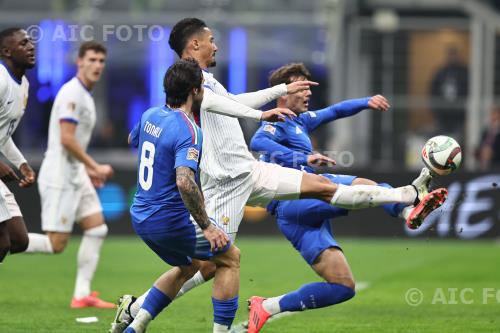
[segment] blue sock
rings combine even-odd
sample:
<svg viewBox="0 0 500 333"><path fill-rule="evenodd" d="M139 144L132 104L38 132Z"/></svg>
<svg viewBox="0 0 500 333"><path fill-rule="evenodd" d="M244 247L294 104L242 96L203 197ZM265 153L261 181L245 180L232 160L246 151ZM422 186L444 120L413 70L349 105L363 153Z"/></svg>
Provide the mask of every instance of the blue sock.
<svg viewBox="0 0 500 333"><path fill-rule="evenodd" d="M279 303L281 312L290 311L301 311L309 309L321 308L346 301L352 298L355 294L354 290L341 284L322 282L304 284L301 288L293 292L287 294L280 299Z"/></svg>
<svg viewBox="0 0 500 333"><path fill-rule="evenodd" d="M214 312L214 322L221 325L224 325L230 328L232 324L235 317L236 312L238 308L238 296L228 300L218 300L212 297L212 300Z"/></svg>
<svg viewBox="0 0 500 333"><path fill-rule="evenodd" d="M407 204L399 203L393 203L391 204L386 204L382 206L385 211L391 216L394 217L398 217L404 208L408 206ZM393 188L392 186L386 183L380 183L376 185L383 187L391 189Z"/></svg>
<svg viewBox="0 0 500 333"><path fill-rule="evenodd" d="M150 290L143 303L142 308L149 312L153 319L166 307L173 301L170 298L157 288L154 285Z"/></svg>

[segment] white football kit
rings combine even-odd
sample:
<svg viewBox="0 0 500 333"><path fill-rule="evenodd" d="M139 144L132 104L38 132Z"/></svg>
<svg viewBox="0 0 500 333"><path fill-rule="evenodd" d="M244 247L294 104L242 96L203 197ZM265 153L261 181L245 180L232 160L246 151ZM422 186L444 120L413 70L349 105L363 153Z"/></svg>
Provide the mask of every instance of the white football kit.
<svg viewBox="0 0 500 333"><path fill-rule="evenodd" d="M245 141L243 133L238 120L235 116L257 120L260 120L261 112L250 109L259 107L287 93L287 89L285 84L251 93L231 95L209 72L203 71L205 92L201 108L201 125L203 136L203 150L200 166L200 180L205 199L207 215L212 218L234 239L240 223L243 217L245 204L264 207L273 199L288 200L299 198L303 173L298 170L282 167L278 165L257 161L249 151ZM245 105L249 108L244 108L241 104Z"/></svg>
<svg viewBox="0 0 500 333"><path fill-rule="evenodd" d="M41 199L42 215L42 230L54 232L71 232L74 222L78 222L86 217L102 211L101 203L86 171L84 164L72 156L64 147L61 142L60 122L71 122L76 124L75 139L86 152L96 120L95 103L90 93L79 79L75 77L62 86L56 97L51 111L47 149L41 167L38 182L38 187Z"/></svg>
<svg viewBox="0 0 500 333"><path fill-rule="evenodd" d="M11 137L24 113L27 104L29 85L27 78L23 76L21 81L19 81L11 75L3 63L0 62L0 152L17 168L26 161L22 154L14 143ZM12 193L4 183L0 180L0 223L10 219L15 216L22 216L18 205Z"/></svg>

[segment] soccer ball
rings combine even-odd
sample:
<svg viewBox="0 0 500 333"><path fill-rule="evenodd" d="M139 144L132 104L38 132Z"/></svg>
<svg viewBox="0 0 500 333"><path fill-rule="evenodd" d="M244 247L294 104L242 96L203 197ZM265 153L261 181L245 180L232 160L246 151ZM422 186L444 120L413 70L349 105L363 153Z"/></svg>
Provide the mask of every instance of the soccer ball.
<svg viewBox="0 0 500 333"><path fill-rule="evenodd" d="M440 135L429 139L423 147L421 156L424 163L433 173L441 176L450 174L460 166L462 158L461 149L460 145L451 137Z"/></svg>

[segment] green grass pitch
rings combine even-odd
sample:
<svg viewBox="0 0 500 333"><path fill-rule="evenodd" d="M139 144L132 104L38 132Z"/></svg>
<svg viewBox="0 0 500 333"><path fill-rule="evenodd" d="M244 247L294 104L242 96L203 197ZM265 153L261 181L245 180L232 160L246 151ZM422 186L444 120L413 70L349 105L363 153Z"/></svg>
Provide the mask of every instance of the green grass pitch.
<svg viewBox="0 0 500 333"><path fill-rule="evenodd" d="M368 288L358 292L355 298L343 304L323 309L307 311L267 323L262 332L312 333L349 332L402 332L407 333L500 332L500 245L494 241L382 240L340 239L357 281L368 282ZM115 310L95 309L72 310L68 307L72 294L75 275L75 260L79 239L74 238L65 253L57 256L35 255L18 255L7 257L5 263L0 266L0 333L107 332ZM283 238L248 238L240 237L238 244L242 251L240 305L235 324L247 319L246 300L250 295L274 296L295 289L304 283L319 280L300 257ZM155 278L168 268L135 237L124 238L112 237L107 240L103 248L100 265L96 274L93 287L107 300L114 300L123 293L139 294L151 285ZM205 284L175 302L153 321L148 332L211 332L212 310L210 297L211 284ZM409 306L405 300L406 292L412 288L417 288L422 292L423 300L419 306ZM99 322L90 324L76 323L76 317L98 316ZM414 302L419 295L408 295Z"/></svg>

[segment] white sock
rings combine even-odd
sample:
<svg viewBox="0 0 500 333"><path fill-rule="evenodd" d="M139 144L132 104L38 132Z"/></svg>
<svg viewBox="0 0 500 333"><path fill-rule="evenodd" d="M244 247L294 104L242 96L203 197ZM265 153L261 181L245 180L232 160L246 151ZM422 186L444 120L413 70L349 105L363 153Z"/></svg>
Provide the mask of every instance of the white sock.
<svg viewBox="0 0 500 333"><path fill-rule="evenodd" d="M338 187L330 203L335 206L347 209L359 209L373 207L391 203L398 203L413 204L417 195L415 188L411 185L391 189L373 185L358 185L350 186L338 184Z"/></svg>
<svg viewBox="0 0 500 333"><path fill-rule="evenodd" d="M203 276L199 270L192 278L185 282L181 288L175 298L179 298L190 290L204 283L205 281L204 277Z"/></svg>
<svg viewBox="0 0 500 333"><path fill-rule="evenodd" d="M213 333L223 333L230 332L229 327L216 323L214 323L213 329Z"/></svg>
<svg viewBox="0 0 500 333"><path fill-rule="evenodd" d="M134 329L136 333L141 333L145 332L148 325L152 319L152 315L146 310L144 309L140 309L133 321L129 326L130 327Z"/></svg>
<svg viewBox="0 0 500 333"><path fill-rule="evenodd" d="M104 224L93 228L89 229L84 232L79 249L77 259L77 274L74 295L75 298L79 299L89 295L90 291L91 282L98 264L101 246L107 234L108 229L106 225Z"/></svg>
<svg viewBox="0 0 500 333"><path fill-rule="evenodd" d="M266 311L272 315L274 315L281 312L279 302L284 295L282 295L280 296L274 297L266 299L263 303L263 307Z"/></svg>
<svg viewBox="0 0 500 333"><path fill-rule="evenodd" d="M135 302L133 302L130 306L130 313L133 319L134 318L136 317L144 302L150 290L149 288L147 291L137 298Z"/></svg>
<svg viewBox="0 0 500 333"><path fill-rule="evenodd" d="M206 282L199 270L192 278L185 282L176 296L176 298L179 298L190 290ZM130 308L130 312L133 318L136 316L145 300L145 299L149 292L149 288L147 291L137 298L135 302L131 304Z"/></svg>
<svg viewBox="0 0 500 333"><path fill-rule="evenodd" d="M25 252L28 253L47 253L52 254L53 252L53 248L49 238L47 235L34 233L28 233L29 241L28 247Z"/></svg>

